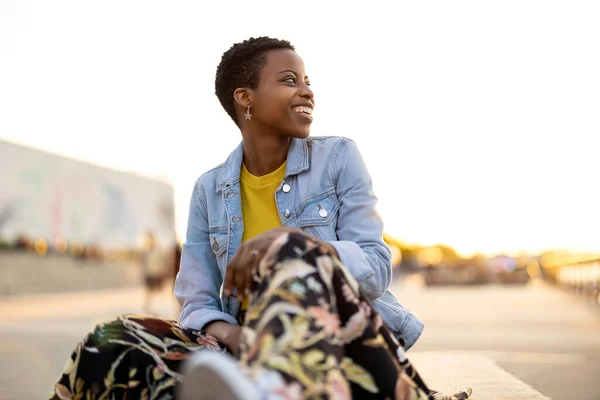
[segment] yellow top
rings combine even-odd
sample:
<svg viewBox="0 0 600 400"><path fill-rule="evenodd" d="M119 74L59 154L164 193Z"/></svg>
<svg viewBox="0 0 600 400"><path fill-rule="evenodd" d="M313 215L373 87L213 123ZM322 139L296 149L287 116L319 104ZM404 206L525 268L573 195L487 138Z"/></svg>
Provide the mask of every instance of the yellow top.
<svg viewBox="0 0 600 400"><path fill-rule="evenodd" d="M242 243L247 241L267 231L281 226L281 223L275 199L275 191L281 183L284 177L286 169L286 161L278 169L266 175L260 176L252 175L243 164L240 177L242 212L244 228L242 239ZM248 302L244 301L241 305L241 310L244 311L248 309Z"/></svg>
<svg viewBox="0 0 600 400"><path fill-rule="evenodd" d="M267 231L281 226L281 223L275 199L275 192L281 183L285 175L286 167L286 161L278 169L266 175L258 176L252 175L243 164L240 177L242 212L244 228L242 239L242 243L247 241Z"/></svg>

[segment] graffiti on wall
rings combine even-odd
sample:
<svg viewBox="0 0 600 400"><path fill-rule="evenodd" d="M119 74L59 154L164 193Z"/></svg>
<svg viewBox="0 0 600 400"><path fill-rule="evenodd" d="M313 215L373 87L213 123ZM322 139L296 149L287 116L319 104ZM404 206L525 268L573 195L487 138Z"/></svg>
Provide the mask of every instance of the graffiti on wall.
<svg viewBox="0 0 600 400"><path fill-rule="evenodd" d="M165 243L175 242L173 190L170 184L127 173L112 170L0 141L0 157L3 161L0 182L3 189L0 195L0 239L10 240L22 234L35 238L51 240L60 237L72 242L97 244L107 248L137 247L145 233L151 232Z"/></svg>

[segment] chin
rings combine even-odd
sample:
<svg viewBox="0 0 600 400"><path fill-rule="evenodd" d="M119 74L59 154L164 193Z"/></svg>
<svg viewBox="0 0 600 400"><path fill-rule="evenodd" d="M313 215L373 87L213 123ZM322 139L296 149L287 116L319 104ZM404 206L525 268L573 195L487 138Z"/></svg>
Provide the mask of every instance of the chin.
<svg viewBox="0 0 600 400"><path fill-rule="evenodd" d="M310 129L300 129L296 130L289 132L289 137L303 139L307 138L310 134Z"/></svg>
<svg viewBox="0 0 600 400"><path fill-rule="evenodd" d="M310 131L306 131L301 133L297 136L296 137L300 139L304 139L308 137L310 135Z"/></svg>

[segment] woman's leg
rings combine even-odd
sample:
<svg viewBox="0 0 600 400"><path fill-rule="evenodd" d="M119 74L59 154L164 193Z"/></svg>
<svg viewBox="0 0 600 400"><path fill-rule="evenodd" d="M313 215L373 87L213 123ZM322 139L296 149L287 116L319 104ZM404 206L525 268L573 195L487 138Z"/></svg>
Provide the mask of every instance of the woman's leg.
<svg viewBox="0 0 600 400"><path fill-rule="evenodd" d="M138 315L125 315L113 321L100 324L78 345L68 361L51 395L51 399L111 399L115 398L144 399L162 398L166 394L172 394L181 377L178 372L181 362L188 358L189 353L204 348L222 352L227 351L213 337L202 332L181 328L173 321Z"/></svg>
<svg viewBox="0 0 600 400"><path fill-rule="evenodd" d="M403 350L364 297L359 293L358 285L336 258L331 256L315 242L300 234L284 234L274 243L261 262L256 279L255 297L245 318L240 356L241 365L267 398L285 393L294 399L301 394L303 398L416 399L432 398L429 390L406 358Z"/></svg>

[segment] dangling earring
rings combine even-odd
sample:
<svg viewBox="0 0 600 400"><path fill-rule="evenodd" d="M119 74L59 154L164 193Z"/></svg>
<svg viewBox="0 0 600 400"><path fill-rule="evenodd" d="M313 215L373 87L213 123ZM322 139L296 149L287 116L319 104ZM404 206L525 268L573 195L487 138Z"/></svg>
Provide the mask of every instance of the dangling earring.
<svg viewBox="0 0 600 400"><path fill-rule="evenodd" d="M250 112L250 107L252 106L248 105L247 112L245 114L245 119L250 120L251 120L252 114Z"/></svg>

